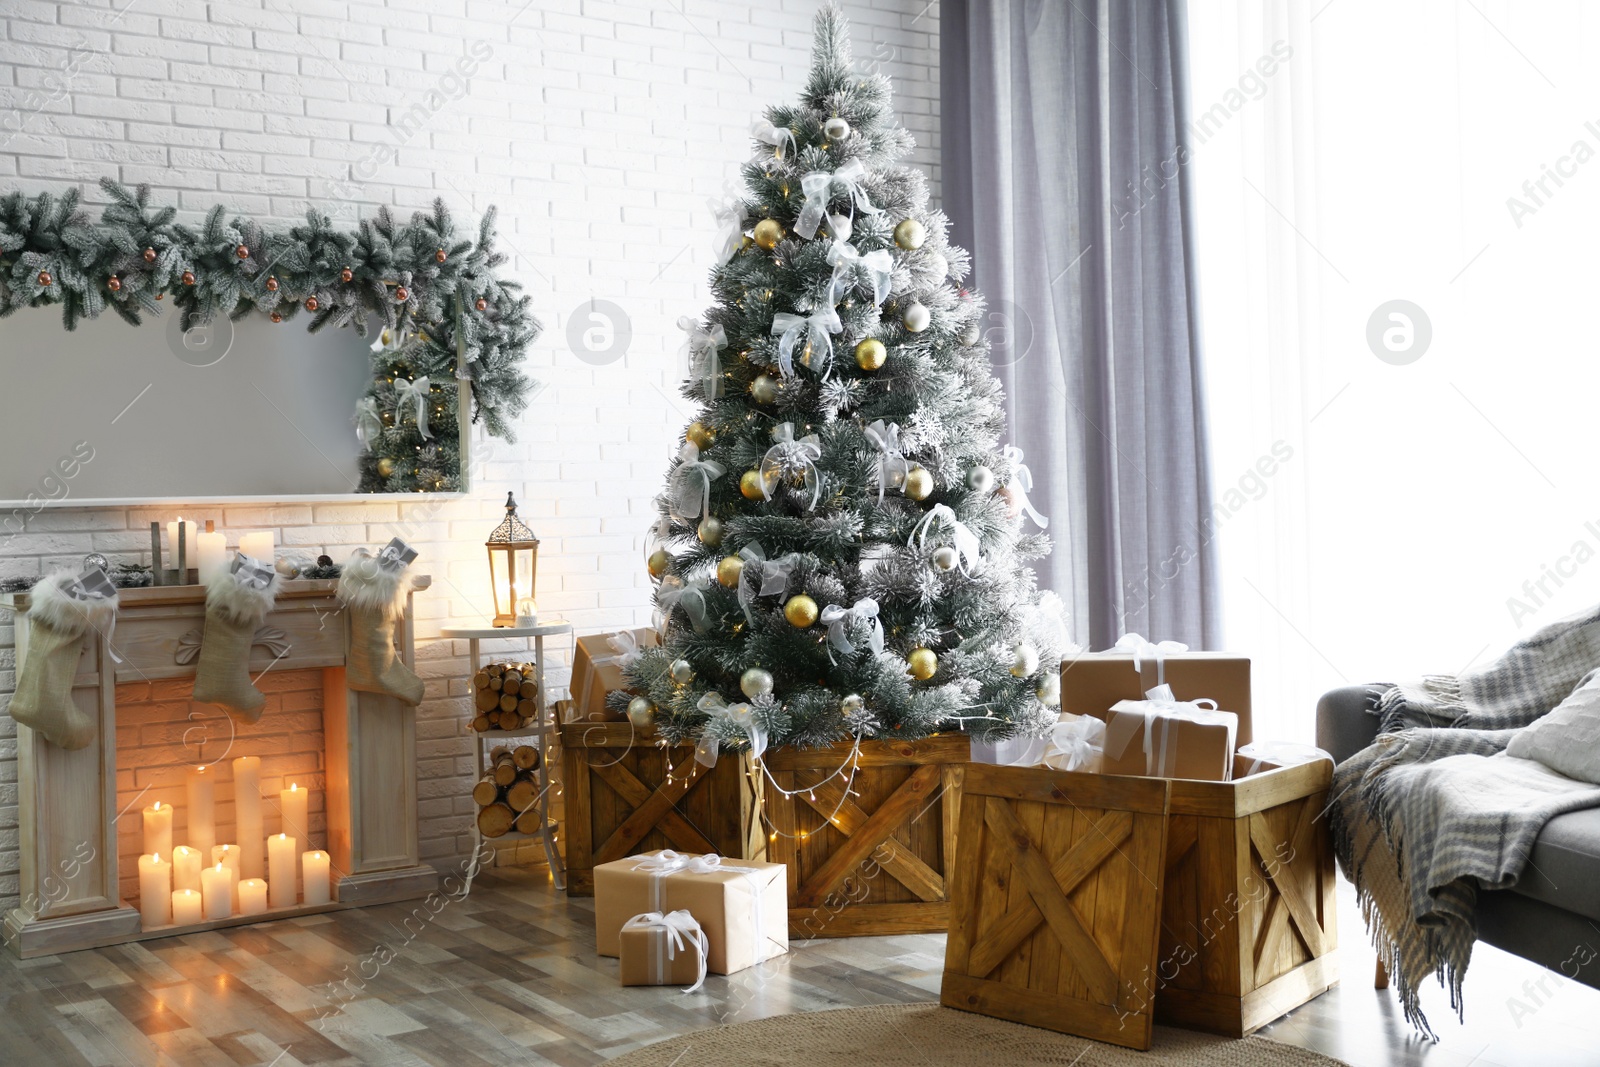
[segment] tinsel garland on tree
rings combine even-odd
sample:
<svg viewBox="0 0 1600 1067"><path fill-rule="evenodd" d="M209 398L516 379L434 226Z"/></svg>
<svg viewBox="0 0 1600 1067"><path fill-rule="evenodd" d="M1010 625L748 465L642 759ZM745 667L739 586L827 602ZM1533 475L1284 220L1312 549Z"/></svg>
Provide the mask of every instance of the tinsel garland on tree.
<svg viewBox="0 0 1600 1067"><path fill-rule="evenodd" d="M513 441L513 422L526 406L532 384L519 365L541 329L519 284L496 272L506 258L495 249L494 208L485 215L475 235L460 235L443 200L401 225L383 208L353 231L336 228L327 216L310 210L303 225L272 231L215 205L197 230L178 223L174 207L152 208L147 185L131 190L109 178L99 184L110 200L97 224L80 208L77 190L28 198L16 191L0 199L0 318L21 308L60 304L67 330L109 308L133 325L160 313L167 294L184 315L186 328L223 315L236 320L255 311L283 324L305 315L312 332L327 326L351 327L365 337L375 316L380 328L406 333L410 363L430 369L430 379L448 391L448 424L440 428L454 435L457 370L472 390L472 420L497 437ZM378 439L363 466L363 488L390 490L398 487L367 482L385 456L409 473L421 442L396 437Z"/></svg>
<svg viewBox="0 0 1600 1067"><path fill-rule="evenodd" d="M758 151L743 168L745 191L719 210L721 264L711 277L715 303L701 322L685 322L692 370L683 394L700 405L662 494L649 562L664 647L643 651L627 672L668 740L698 740L703 752L725 744L822 745L852 738L910 739L958 726L986 739L1043 731L1059 701L1059 664L1067 639L1060 600L1038 592L1027 562L1050 551L1047 536L1020 532L1026 477L1017 450L1002 448L1003 400L980 329L982 299L955 285L967 272L968 255L946 242L947 218L929 205L923 174L895 163L913 144L891 111L889 80L852 71L844 18L831 3L817 17L812 73L799 106L771 108L753 130Z"/></svg>

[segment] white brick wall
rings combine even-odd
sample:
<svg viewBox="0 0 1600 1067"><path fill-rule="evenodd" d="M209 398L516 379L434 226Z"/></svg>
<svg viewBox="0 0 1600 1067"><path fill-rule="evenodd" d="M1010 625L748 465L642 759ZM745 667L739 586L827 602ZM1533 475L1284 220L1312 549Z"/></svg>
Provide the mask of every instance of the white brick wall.
<svg viewBox="0 0 1600 1067"><path fill-rule="evenodd" d="M0 7L0 192L81 185L93 205L99 176L149 182L193 221L216 201L267 221L297 222L308 204L338 215L387 205L409 214L442 195L464 218L498 204L503 245L546 326L528 367L547 386L526 417L516 446L495 445L471 498L431 513L415 502L183 510L231 529L273 526L281 542L343 557L353 546L387 541L393 522L426 517L413 532L436 583L417 608L429 698L421 710L419 761L434 772L421 785L424 857L443 863L467 850L469 745L459 730L464 649L431 638L447 621L482 617L483 539L508 488L541 538L540 610L566 616L585 631L645 622L649 597L638 546L675 437L689 416L674 387L679 317L705 307L713 222L705 205L747 156L747 125L761 107L794 99L806 75L814 0L431 0L87 0L77 3L7 0ZM920 142L914 161L936 174L938 0L846 0L859 65L876 65L895 78L899 113ZM150 518L171 518L174 508L50 509L0 552L0 574L36 573L96 550L131 559ZM599 367L579 360L567 344L568 319L593 299L612 301L628 315L632 338L624 357ZM17 889L15 728L0 710L0 908L13 906ZM0 709L14 682L10 619L0 619ZM465 85L452 72L464 56L478 61Z"/></svg>

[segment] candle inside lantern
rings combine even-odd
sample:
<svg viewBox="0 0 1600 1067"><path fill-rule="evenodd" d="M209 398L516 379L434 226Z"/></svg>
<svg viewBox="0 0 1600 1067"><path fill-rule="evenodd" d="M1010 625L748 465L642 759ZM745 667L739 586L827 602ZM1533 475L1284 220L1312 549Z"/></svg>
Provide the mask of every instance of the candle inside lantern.
<svg viewBox="0 0 1600 1067"><path fill-rule="evenodd" d="M180 530L185 551L185 569L194 556L198 526L197 522L190 520L184 520L180 516L176 521L166 523L169 547L169 556L167 561L171 569L176 569L179 565ZM180 583L184 576L180 574Z"/></svg>
<svg viewBox="0 0 1600 1067"><path fill-rule="evenodd" d="M308 905L329 903L331 899L330 858L327 852L319 850L304 851L301 857L304 886L303 891L303 902Z"/></svg>
<svg viewBox="0 0 1600 1067"><path fill-rule="evenodd" d="M150 807L143 809L143 834L144 854L158 854L171 856L172 851L172 829L173 809L169 806L165 806L158 800Z"/></svg>
<svg viewBox="0 0 1600 1067"><path fill-rule="evenodd" d="M239 914L247 916L259 915L265 913L268 907L268 883L260 879L247 879L239 883Z"/></svg>
<svg viewBox="0 0 1600 1067"><path fill-rule="evenodd" d="M197 890L201 888L200 873L204 864L205 857L197 848L187 845L175 847L172 854L173 880L174 887L180 889L188 888Z"/></svg>
<svg viewBox="0 0 1600 1067"><path fill-rule="evenodd" d="M139 856L138 862L140 893L141 928L148 929L168 925L172 922L171 902L172 884L172 864L157 854Z"/></svg>
<svg viewBox="0 0 1600 1067"><path fill-rule="evenodd" d="M309 790L299 787L297 783L291 783L290 787L280 791L281 831L296 839L300 848L309 845Z"/></svg>
<svg viewBox="0 0 1600 1067"><path fill-rule="evenodd" d="M224 534L214 530L214 521L207 519L205 532L198 534L197 539L198 580L202 584L208 584L214 575L227 572L230 559L226 546L226 538Z"/></svg>
<svg viewBox="0 0 1600 1067"><path fill-rule="evenodd" d="M260 757L245 756L233 759L236 839L241 853L240 873L243 878L258 878L266 874L263 853L264 832L260 788Z"/></svg>
<svg viewBox="0 0 1600 1067"><path fill-rule="evenodd" d="M258 531L241 535L239 550L242 554L269 566L275 562L275 538L272 531Z"/></svg>
<svg viewBox="0 0 1600 1067"><path fill-rule="evenodd" d="M208 766L198 766L188 771L186 780L187 800L187 844L199 852L203 860L209 857L215 844L215 774Z"/></svg>
<svg viewBox="0 0 1600 1067"><path fill-rule="evenodd" d="M232 916L233 875L231 871L221 864L204 869L201 875L204 918L208 920L225 919Z"/></svg>
<svg viewBox="0 0 1600 1067"><path fill-rule="evenodd" d="M267 839L269 900L271 908L293 907L297 901L296 884L296 839L281 833Z"/></svg>
<svg viewBox="0 0 1600 1067"><path fill-rule="evenodd" d="M203 917L203 898L201 892L190 889L183 889L172 892L170 896L170 909L173 922L178 925L190 925L200 923Z"/></svg>

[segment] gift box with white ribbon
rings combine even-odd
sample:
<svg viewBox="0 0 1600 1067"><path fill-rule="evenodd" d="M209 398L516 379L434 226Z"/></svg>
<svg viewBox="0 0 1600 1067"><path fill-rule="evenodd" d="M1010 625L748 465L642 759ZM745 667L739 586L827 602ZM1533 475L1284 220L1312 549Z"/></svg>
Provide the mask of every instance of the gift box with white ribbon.
<svg viewBox="0 0 1600 1067"><path fill-rule="evenodd" d="M1142 700L1123 700L1112 706L1106 723L1102 772L1108 774L1221 781L1228 781L1232 775L1239 716L1231 712L1217 710L1212 700L1178 702L1166 686L1157 686Z"/></svg>
<svg viewBox="0 0 1600 1067"><path fill-rule="evenodd" d="M606 695L612 690L629 690L623 671L644 647L653 647L659 643L657 632L649 627L612 633L580 636L576 641L570 685L573 720L592 721L620 720L626 717L623 713L609 711L606 706Z"/></svg>
<svg viewBox="0 0 1600 1067"><path fill-rule="evenodd" d="M620 981L623 986L656 985L684 985L684 992L694 992L702 987L706 976L709 950L707 936L696 919L685 909L668 913L652 912L635 915L624 924L619 936Z"/></svg>

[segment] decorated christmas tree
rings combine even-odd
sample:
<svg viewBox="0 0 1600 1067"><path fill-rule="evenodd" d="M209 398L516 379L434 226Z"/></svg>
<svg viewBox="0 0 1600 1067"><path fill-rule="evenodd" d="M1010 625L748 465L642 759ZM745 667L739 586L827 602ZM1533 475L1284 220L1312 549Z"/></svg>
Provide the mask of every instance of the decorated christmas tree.
<svg viewBox="0 0 1600 1067"><path fill-rule="evenodd" d="M1028 562L1050 551L1046 535L1021 531L1026 479L1014 450L1002 448L1003 400L980 330L982 300L959 286L969 257L946 241L947 219L929 205L924 175L896 163L913 145L891 112L889 79L852 70L844 18L831 4L817 15L812 73L800 104L770 109L755 125L756 152L743 169L744 191L717 210L724 227L712 281L715 303L700 322L684 319L692 370L683 393L700 407L669 474L648 561L664 643L636 658L628 673L665 737L699 741L703 760L723 745L822 745L855 738L910 739L957 727L988 740L1043 731L1059 701L1059 661L1067 638L1057 598L1037 592Z"/></svg>

